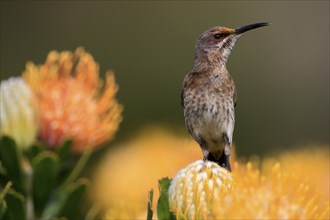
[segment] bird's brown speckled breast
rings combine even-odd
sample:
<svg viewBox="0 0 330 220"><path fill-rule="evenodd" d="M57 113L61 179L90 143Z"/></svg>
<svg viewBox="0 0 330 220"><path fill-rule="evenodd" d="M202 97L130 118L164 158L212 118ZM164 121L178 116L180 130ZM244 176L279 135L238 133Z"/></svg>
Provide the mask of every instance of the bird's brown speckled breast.
<svg viewBox="0 0 330 220"><path fill-rule="evenodd" d="M181 101L184 108L185 121L189 131L196 141L200 142L201 139L208 140L212 140L215 142L222 142L222 133L227 132L227 130L234 126L234 102L235 86L233 81L228 72L223 73L212 72L214 73L198 72L193 72L186 75L183 84ZM209 147L213 146L209 143Z"/></svg>

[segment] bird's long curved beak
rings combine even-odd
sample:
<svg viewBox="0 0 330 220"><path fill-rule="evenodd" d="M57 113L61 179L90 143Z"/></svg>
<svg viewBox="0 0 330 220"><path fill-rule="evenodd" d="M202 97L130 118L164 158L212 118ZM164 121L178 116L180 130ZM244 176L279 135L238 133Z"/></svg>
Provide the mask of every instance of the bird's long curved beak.
<svg viewBox="0 0 330 220"><path fill-rule="evenodd" d="M261 27L270 25L270 23L266 22L260 22L262 23L257 23L251 24L235 29L235 34L241 34L247 31Z"/></svg>

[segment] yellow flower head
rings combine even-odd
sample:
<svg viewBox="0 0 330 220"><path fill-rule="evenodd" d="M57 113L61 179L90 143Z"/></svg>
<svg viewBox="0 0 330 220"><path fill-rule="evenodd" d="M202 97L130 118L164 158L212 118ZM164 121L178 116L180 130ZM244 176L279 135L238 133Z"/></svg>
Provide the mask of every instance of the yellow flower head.
<svg viewBox="0 0 330 220"><path fill-rule="evenodd" d="M219 204L220 200L232 186L232 175L225 169L213 162L199 160L190 164L179 172L172 181L168 191L169 199L169 205L171 210L176 213L177 219L203 219L214 218L212 211L212 206L215 204Z"/></svg>
<svg viewBox="0 0 330 220"><path fill-rule="evenodd" d="M74 140L73 150L76 152L81 152L88 148L95 147L112 138L117 129L121 119L122 108L114 98L118 89L112 72L107 72L104 86L99 78L99 68L92 56L79 47L74 53L68 51L60 52L53 51L48 54L45 64L38 66L30 62L27 65L23 77L32 88L37 97L40 115L39 119L40 123L39 137L51 147L54 147L69 137Z"/></svg>
<svg viewBox="0 0 330 220"><path fill-rule="evenodd" d="M11 78L1 82L0 87L0 136L5 135L11 136L16 142L19 147L26 148L30 146L35 139L38 127L37 118L37 110L34 96L28 85L20 78Z"/></svg>
<svg viewBox="0 0 330 220"><path fill-rule="evenodd" d="M306 180L305 176L291 171L282 169L278 162L268 167L264 167L263 172L256 168L250 162L245 165L241 165L235 164L235 168L236 172L233 176L236 183L236 188L227 194L219 204L221 208L214 208L213 211L218 219L234 219L238 218L249 219L324 219L329 216L329 200L325 201L321 201L317 189L312 187ZM265 161L260 165L265 166L269 161Z"/></svg>
<svg viewBox="0 0 330 220"><path fill-rule="evenodd" d="M199 167L199 161L192 164L178 173L178 174L173 180L169 189L169 201L170 207L176 215L177 219L207 219L211 218L216 219L329 219L329 197L326 199L322 198L322 193L310 184L302 173L290 172L290 168L284 171L278 162L269 167L270 162L267 160L260 165L263 167L262 172L253 166L251 162L245 164L234 163L232 177L224 171L216 174L222 180L228 180L219 185L216 185L219 190L210 190L210 185L214 188L214 180L211 184L207 184L211 173L206 167L202 168ZM201 180L198 176L204 176L204 181Z"/></svg>
<svg viewBox="0 0 330 220"><path fill-rule="evenodd" d="M154 194L153 207L157 206L157 199L159 195L157 183L164 176L174 176L177 172L177 170L183 167L191 161L194 161L202 157L200 149L196 142L189 138L181 137L161 128L153 127L144 130L129 141L120 144L108 152L93 173L93 185L90 189L90 194L93 204L100 204L107 212L105 219L139 219L146 218L146 198L150 189L154 188Z"/></svg>

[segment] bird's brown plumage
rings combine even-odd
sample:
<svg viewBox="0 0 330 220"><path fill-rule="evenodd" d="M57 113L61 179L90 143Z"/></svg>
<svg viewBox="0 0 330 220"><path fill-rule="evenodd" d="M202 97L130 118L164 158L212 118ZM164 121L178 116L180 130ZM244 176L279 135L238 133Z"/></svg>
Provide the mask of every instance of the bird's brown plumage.
<svg viewBox="0 0 330 220"><path fill-rule="evenodd" d="M212 160L225 167L230 171L229 159L232 143L235 120L235 108L237 101L237 95L235 85L233 80L226 68L226 63L229 55L238 38L246 31L259 27L267 25L267 23L258 23L242 27L239 29L233 29L222 27L214 27L203 33L197 40L195 50L195 56L194 65L192 71L185 76L182 87L181 101L184 111L184 116L186 125L192 137L198 142L202 149L205 160Z"/></svg>

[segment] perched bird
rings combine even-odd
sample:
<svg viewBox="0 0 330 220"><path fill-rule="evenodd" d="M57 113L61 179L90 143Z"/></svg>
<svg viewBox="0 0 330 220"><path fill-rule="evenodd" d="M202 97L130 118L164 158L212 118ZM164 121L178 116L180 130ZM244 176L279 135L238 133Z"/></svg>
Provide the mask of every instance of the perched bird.
<svg viewBox="0 0 330 220"><path fill-rule="evenodd" d="M185 123L191 135L199 144L203 152L204 160L209 160L217 163L231 172L229 160L231 151L235 119L235 108L237 101L237 95L235 85L233 80L226 68L227 59L237 40L244 32L257 28L269 25L268 23L256 23L233 29L222 27L214 27L203 33L197 40L195 48L195 58L192 71L185 76L183 83L181 97L181 102L184 112Z"/></svg>

